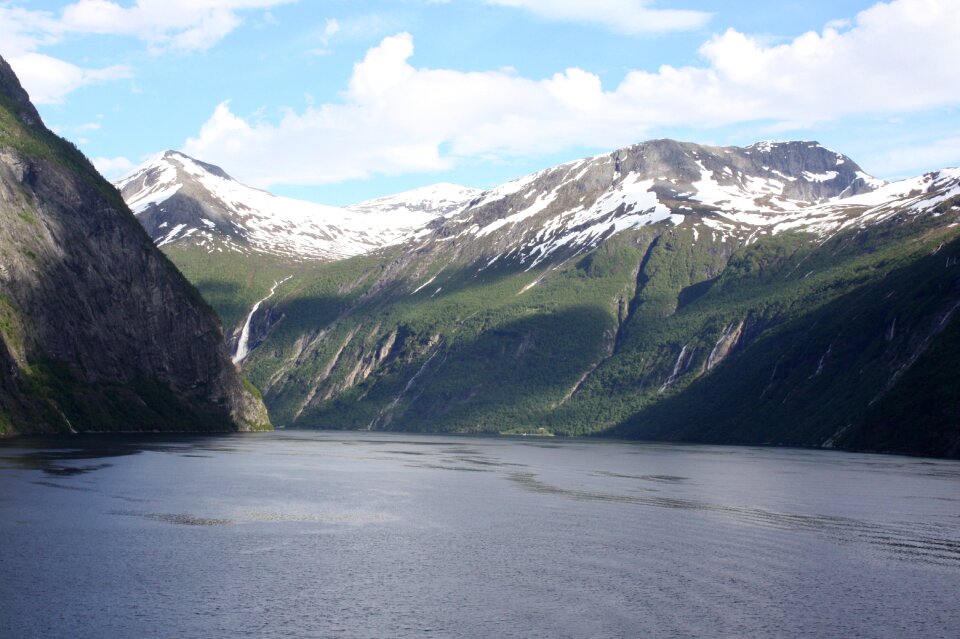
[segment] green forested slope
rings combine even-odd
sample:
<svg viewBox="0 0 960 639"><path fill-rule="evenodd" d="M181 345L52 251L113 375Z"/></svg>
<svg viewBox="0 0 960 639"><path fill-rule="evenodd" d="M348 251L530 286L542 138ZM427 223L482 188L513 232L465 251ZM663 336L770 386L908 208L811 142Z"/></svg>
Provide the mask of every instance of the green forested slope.
<svg viewBox="0 0 960 639"><path fill-rule="evenodd" d="M529 271L521 264L460 263L441 253L411 257L399 248L383 254L300 268L271 302L265 342L250 356L245 369L264 394L274 420L287 427L361 428L464 432L598 434L657 439L842 447L956 455L956 383L952 376L956 321L950 314L960 300L960 247L949 215L845 231L825 241L808 233L782 233L742 247L688 227L655 226L616 235L585 255ZM243 301L251 302L283 273L264 268L261 287Z"/></svg>

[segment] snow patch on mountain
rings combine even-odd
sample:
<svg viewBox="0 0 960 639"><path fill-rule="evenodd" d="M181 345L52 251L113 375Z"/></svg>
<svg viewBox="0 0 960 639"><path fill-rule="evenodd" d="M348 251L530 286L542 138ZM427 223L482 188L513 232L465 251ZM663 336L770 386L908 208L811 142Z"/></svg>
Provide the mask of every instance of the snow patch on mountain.
<svg viewBox="0 0 960 639"><path fill-rule="evenodd" d="M824 235L830 235L847 228L867 226L905 213L914 215L931 212L943 202L960 195L960 168L950 168L907 179L885 184L874 191L811 207L803 215L789 216L776 222L773 228L774 232L796 229L802 229Z"/></svg>
<svg viewBox="0 0 960 639"><path fill-rule="evenodd" d="M836 171L830 171L815 174L805 170L803 173L804 178L810 181L821 182L827 182L836 179L840 174Z"/></svg>
<svg viewBox="0 0 960 639"><path fill-rule="evenodd" d="M481 199L470 205L474 208L480 207L519 192L542 176L549 172L549 170L536 173L510 181L483 193Z"/></svg>
<svg viewBox="0 0 960 639"><path fill-rule="evenodd" d="M159 154L142 166L152 168L154 172L152 181L128 199L127 204L136 215L140 213L150 206L161 203L174 195L184 186L177 182L176 167L172 164L163 161L163 156ZM117 187L122 191L132 180L136 179L137 172L135 172L115 183Z"/></svg>
<svg viewBox="0 0 960 639"><path fill-rule="evenodd" d="M505 226L515 224L538 214L550 206L556 198L557 193L555 191L540 196L529 206L507 217L496 221L476 231L476 235L480 237L490 234ZM531 191L530 196L535 195Z"/></svg>

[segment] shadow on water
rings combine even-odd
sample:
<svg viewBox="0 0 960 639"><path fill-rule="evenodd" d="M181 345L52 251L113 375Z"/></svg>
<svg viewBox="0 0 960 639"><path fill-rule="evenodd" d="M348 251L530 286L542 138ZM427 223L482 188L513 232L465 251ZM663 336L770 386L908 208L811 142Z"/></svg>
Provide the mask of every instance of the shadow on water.
<svg viewBox="0 0 960 639"><path fill-rule="evenodd" d="M197 435L107 434L103 435L85 434L69 437L19 438L0 442L0 469L38 470L52 477L68 477L86 474L111 467L111 463L101 460L136 455L146 452L180 452L194 456L204 456L201 452L226 451L235 450L235 446L230 445L228 435ZM98 461L99 463L77 464L85 461Z"/></svg>
<svg viewBox="0 0 960 639"><path fill-rule="evenodd" d="M70 476L83 474L112 466L113 465L105 462L100 464L96 464L81 466L47 466L40 469L46 474L56 476Z"/></svg>

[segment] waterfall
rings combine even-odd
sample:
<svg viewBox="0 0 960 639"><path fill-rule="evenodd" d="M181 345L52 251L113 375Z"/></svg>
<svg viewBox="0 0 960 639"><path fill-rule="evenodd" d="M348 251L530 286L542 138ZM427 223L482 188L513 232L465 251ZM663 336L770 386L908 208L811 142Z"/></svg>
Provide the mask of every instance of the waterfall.
<svg viewBox="0 0 960 639"><path fill-rule="evenodd" d="M262 304L273 296L278 286L289 280L293 276L289 276L281 281L275 281L267 296L257 302L252 308L247 317L241 332L236 351L232 359L233 363L237 364L243 360L249 353L249 343L251 322L254 315Z"/></svg>
<svg viewBox="0 0 960 639"><path fill-rule="evenodd" d="M670 375L657 392L662 393L676 382L679 377L684 371L688 363L686 359L688 346L684 345L681 350Z"/></svg>

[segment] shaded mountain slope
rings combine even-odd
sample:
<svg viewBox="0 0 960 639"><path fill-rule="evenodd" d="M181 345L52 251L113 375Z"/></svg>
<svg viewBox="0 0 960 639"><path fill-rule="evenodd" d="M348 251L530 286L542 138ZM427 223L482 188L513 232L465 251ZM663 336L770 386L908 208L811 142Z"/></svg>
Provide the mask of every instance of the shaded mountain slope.
<svg viewBox="0 0 960 639"><path fill-rule="evenodd" d="M960 358L958 312L960 305L960 242L954 229L932 226L928 220L918 229L875 229L851 238L838 237L813 253L807 264L836 251L847 255L831 259L838 275L822 281L790 307L775 308L777 322L755 339L742 342L717 375L704 375L692 365L695 383L634 415L613 432L621 436L688 441L801 445L907 452L914 454L960 456L960 390L955 373ZM753 286L780 281L804 256L796 255L758 277ZM753 326L771 321L753 306L730 324ZM722 304L723 293L702 298L696 305L704 309Z"/></svg>
<svg viewBox="0 0 960 639"><path fill-rule="evenodd" d="M162 253L157 250L117 193L75 148L46 129L9 66L0 59L0 339L0 427L6 433L129 430L244 430L270 427L264 406L245 386L227 357L216 315Z"/></svg>

